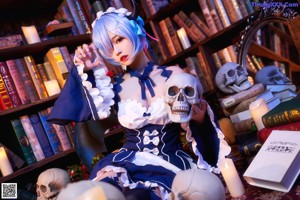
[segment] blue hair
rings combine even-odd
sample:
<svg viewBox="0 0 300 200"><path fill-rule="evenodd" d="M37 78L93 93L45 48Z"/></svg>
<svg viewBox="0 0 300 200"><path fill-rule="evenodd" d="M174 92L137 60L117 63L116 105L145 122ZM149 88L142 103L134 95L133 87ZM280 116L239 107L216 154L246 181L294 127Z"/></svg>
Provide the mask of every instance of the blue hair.
<svg viewBox="0 0 300 200"><path fill-rule="evenodd" d="M112 57L113 49L113 45L111 39L110 41L109 32L110 32L121 37L127 38L132 42L134 50L133 51L133 55L135 55L144 48L147 48L146 33L143 26L143 20L139 17L135 20L130 20L126 17L120 16L116 13L105 13L100 19L96 20L93 30L92 35L92 40L94 44L99 50L101 55L105 60L114 65L120 65L120 63L115 61Z"/></svg>

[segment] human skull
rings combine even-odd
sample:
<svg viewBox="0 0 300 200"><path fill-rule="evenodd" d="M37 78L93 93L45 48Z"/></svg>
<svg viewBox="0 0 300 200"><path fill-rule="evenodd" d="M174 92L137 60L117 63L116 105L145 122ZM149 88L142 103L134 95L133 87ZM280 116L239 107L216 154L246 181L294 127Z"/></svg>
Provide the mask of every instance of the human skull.
<svg viewBox="0 0 300 200"><path fill-rule="evenodd" d="M177 74L172 76L167 82L165 90L165 95L164 99L165 101L169 117L171 121L181 123L189 121L192 115L192 110L191 108L193 104L199 103L202 95L202 90L203 92L202 86L200 82L197 78L190 74L186 73Z"/></svg>
<svg viewBox="0 0 300 200"><path fill-rule="evenodd" d="M57 168L51 168L42 172L39 176L36 184L37 200L56 200L57 196L61 189L62 189L67 186L68 183L70 183L70 179L68 174L65 170Z"/></svg>
<svg viewBox="0 0 300 200"><path fill-rule="evenodd" d="M250 88L252 85L250 81L248 79L248 74L245 68L236 63L232 62L227 62L227 63L222 66L221 66L216 75L215 80L216 84L220 90L224 92L225 93L230 94L240 92Z"/></svg>
<svg viewBox="0 0 300 200"><path fill-rule="evenodd" d="M286 84L290 84L292 83L290 79L281 71L279 67L275 66L266 66L264 67L256 73L255 77L255 81L259 83L263 83L265 85L270 85L275 84L273 85Z"/></svg>
<svg viewBox="0 0 300 200"><path fill-rule="evenodd" d="M225 200L225 190L224 186L219 178L214 174L208 171L200 169L190 169L188 170L184 170L177 173L174 179L172 184L170 196L169 200L183 200L181 199L188 200Z"/></svg>

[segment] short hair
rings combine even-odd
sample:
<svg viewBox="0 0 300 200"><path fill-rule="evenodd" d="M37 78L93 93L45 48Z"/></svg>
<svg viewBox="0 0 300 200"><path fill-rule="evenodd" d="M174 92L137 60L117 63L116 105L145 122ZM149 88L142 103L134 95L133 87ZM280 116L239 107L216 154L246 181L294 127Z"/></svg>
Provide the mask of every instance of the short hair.
<svg viewBox="0 0 300 200"><path fill-rule="evenodd" d="M113 50L113 46L111 40L109 36L109 32L110 32L121 37L124 37L132 41L133 46L134 50L133 51L133 56L138 52L144 48L147 48L146 33L143 26L135 20L131 20L124 16L121 16L116 13L106 13L98 20L96 20L93 30L92 35L92 39L94 44L100 51L101 56L110 63L114 65L119 65L119 62L114 61L112 57ZM135 26L139 26L142 31L142 34L138 34L137 29ZM140 20L143 20L140 18L139 16Z"/></svg>

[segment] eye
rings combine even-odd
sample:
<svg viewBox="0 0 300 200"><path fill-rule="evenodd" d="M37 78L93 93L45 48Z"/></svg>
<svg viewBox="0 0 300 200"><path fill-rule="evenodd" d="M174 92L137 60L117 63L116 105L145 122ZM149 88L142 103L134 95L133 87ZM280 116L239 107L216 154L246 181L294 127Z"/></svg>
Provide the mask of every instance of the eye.
<svg viewBox="0 0 300 200"><path fill-rule="evenodd" d="M187 96L191 97L194 96L195 92L194 88L190 87L186 87L184 88L184 92Z"/></svg>
<svg viewBox="0 0 300 200"><path fill-rule="evenodd" d="M123 42L121 41L125 38L121 37L117 37L119 38L116 38L115 43L118 44L118 43Z"/></svg>
<svg viewBox="0 0 300 200"><path fill-rule="evenodd" d="M176 86L171 86L168 90L168 95L170 96L174 96L179 92L179 88Z"/></svg>

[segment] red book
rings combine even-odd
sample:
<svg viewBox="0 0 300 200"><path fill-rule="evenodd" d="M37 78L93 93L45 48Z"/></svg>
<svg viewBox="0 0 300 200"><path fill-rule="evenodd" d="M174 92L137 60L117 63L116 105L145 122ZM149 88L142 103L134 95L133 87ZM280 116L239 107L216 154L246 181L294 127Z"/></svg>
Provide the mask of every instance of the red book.
<svg viewBox="0 0 300 200"><path fill-rule="evenodd" d="M2 110L6 110L12 108L13 108L13 104L7 90L3 79L1 75L0 76L0 106Z"/></svg>
<svg viewBox="0 0 300 200"><path fill-rule="evenodd" d="M12 102L14 107L18 107L18 106L22 105L22 103L20 99L19 95L16 89L15 85L13 81L12 76L10 73L7 65L6 62L0 62L0 73L2 77L7 90Z"/></svg>
<svg viewBox="0 0 300 200"><path fill-rule="evenodd" d="M260 142L263 143L264 143L273 130L285 130L296 131L300 131L300 121L298 122L296 122L282 125L273 127L267 128L266 127L262 129L257 132L257 136Z"/></svg>

